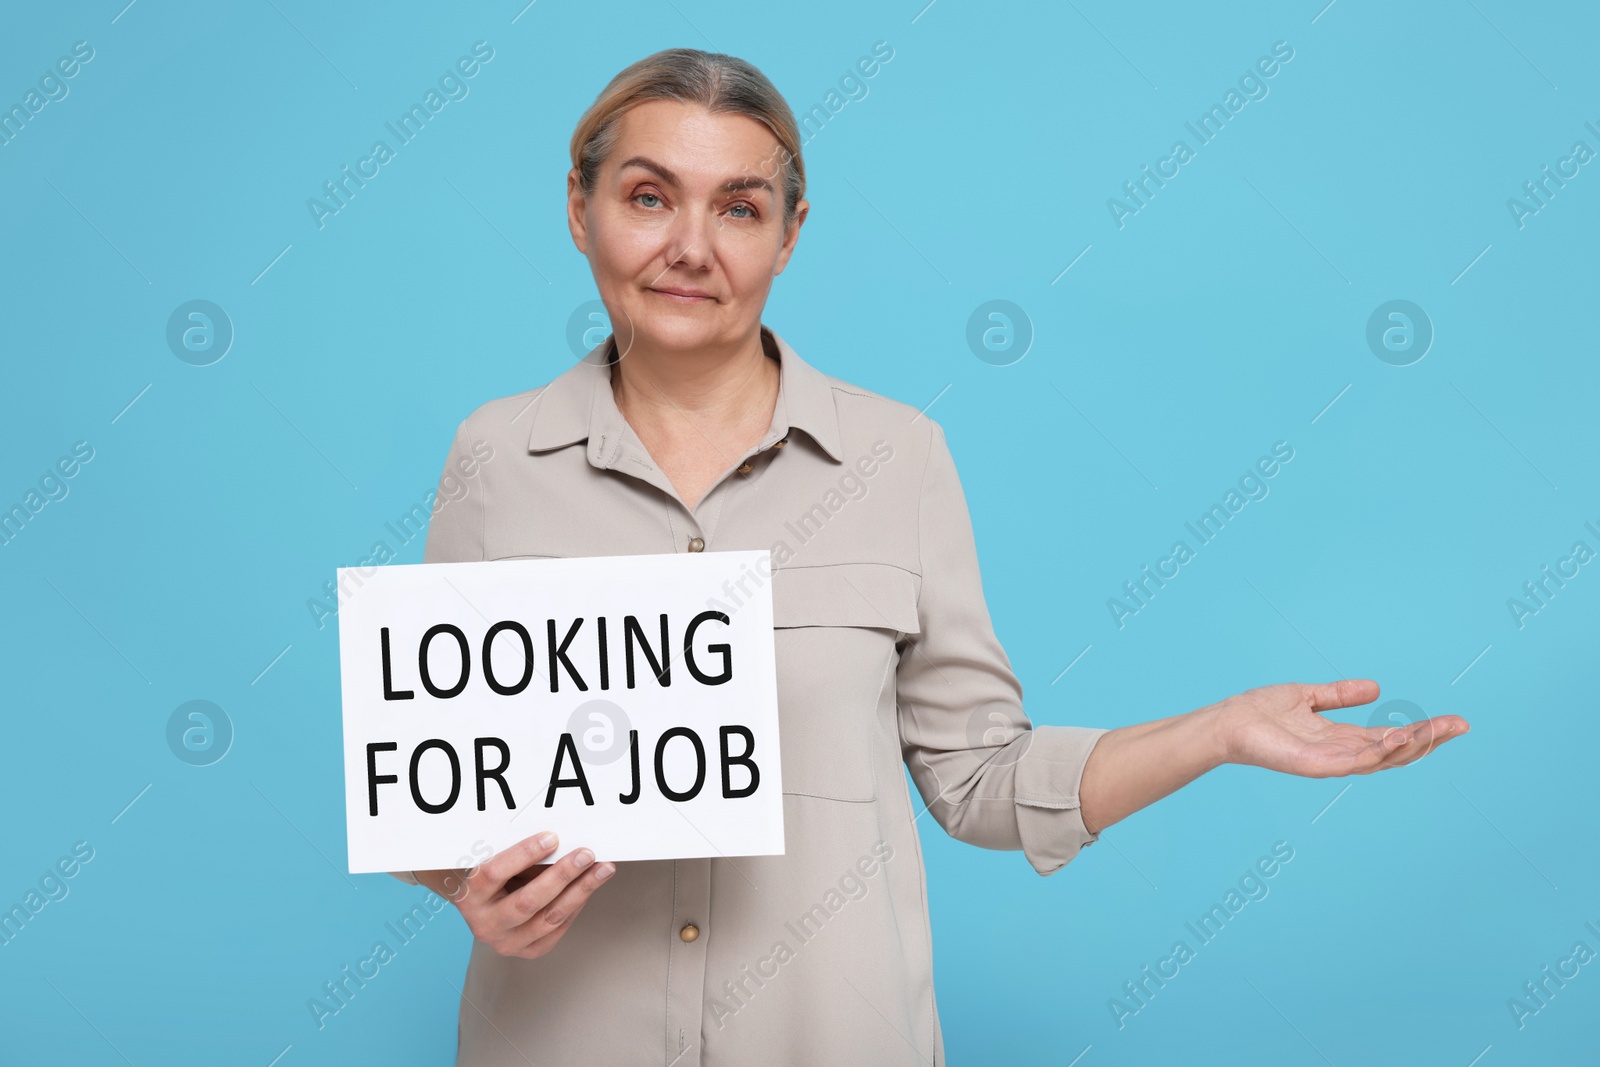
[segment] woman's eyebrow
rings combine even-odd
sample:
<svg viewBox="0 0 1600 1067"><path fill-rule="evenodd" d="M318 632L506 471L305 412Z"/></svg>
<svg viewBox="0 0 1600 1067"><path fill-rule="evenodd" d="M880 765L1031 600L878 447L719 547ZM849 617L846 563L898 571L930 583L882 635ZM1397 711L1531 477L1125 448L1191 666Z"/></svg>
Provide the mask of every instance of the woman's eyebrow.
<svg viewBox="0 0 1600 1067"><path fill-rule="evenodd" d="M682 185L678 175L668 167L644 156L634 156L624 161L619 167L619 171L632 167L639 167L651 171L664 181L672 185ZM727 179L721 187L724 192L735 192L756 189L764 190L770 194L775 195L775 190L771 182L757 174Z"/></svg>

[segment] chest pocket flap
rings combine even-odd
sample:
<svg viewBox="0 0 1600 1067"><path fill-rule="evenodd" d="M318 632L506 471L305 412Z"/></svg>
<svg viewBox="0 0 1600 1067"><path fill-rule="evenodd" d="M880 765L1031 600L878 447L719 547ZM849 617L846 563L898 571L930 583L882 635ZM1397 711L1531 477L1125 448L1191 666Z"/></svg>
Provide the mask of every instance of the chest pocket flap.
<svg viewBox="0 0 1600 1067"><path fill-rule="evenodd" d="M885 706L891 724L894 706L892 665L897 661L899 640L920 631L917 607L919 576L889 564L865 562L777 569L773 576L773 604L784 793L861 803L877 799L875 758L899 749L882 721Z"/></svg>
<svg viewBox="0 0 1600 1067"><path fill-rule="evenodd" d="M862 562L806 567L790 567L775 569L773 581L774 626L778 628L826 626L865 627L892 630L908 635L920 632L917 609L918 577L907 570L888 564Z"/></svg>

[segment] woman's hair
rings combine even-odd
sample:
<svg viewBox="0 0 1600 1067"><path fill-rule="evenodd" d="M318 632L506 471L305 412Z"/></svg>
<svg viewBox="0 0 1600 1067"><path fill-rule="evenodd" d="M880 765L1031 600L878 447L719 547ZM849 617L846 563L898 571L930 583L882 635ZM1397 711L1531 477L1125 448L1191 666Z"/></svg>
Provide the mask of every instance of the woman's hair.
<svg viewBox="0 0 1600 1067"><path fill-rule="evenodd" d="M650 100L667 99L698 105L710 112L743 115L765 124L780 144L775 154L761 163L761 177L781 181L785 229L794 220L797 206L805 191L805 178L798 127L789 105L764 74L748 62L729 55L686 48L661 50L636 62L616 74L581 118L571 140L571 157L585 195L593 194L601 165L615 146L621 116L632 107Z"/></svg>

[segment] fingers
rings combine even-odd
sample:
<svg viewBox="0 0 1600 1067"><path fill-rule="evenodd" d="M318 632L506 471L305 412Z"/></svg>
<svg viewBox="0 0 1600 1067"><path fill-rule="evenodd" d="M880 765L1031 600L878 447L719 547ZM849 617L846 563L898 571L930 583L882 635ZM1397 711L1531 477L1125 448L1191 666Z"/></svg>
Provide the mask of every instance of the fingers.
<svg viewBox="0 0 1600 1067"><path fill-rule="evenodd" d="M504 892L508 894L513 893L529 883L545 869L547 865L537 865L509 878L504 886Z"/></svg>
<svg viewBox="0 0 1600 1067"><path fill-rule="evenodd" d="M545 831L518 842L472 870L467 880L468 888L481 900L491 900L499 894L509 880L550 855L557 845L557 837L553 832Z"/></svg>
<svg viewBox="0 0 1600 1067"><path fill-rule="evenodd" d="M1437 740L1431 730L1417 730L1421 723L1403 727L1389 728L1385 730L1379 744L1379 757L1377 769L1402 766L1412 763L1426 755L1435 745Z"/></svg>
<svg viewBox="0 0 1600 1067"><path fill-rule="evenodd" d="M1404 727L1374 727L1367 730L1368 735L1374 737L1374 754L1376 758L1370 770L1378 770L1407 765L1420 759L1446 742L1467 732L1471 728L1460 716L1448 715L1421 720Z"/></svg>
<svg viewBox="0 0 1600 1067"><path fill-rule="evenodd" d="M571 925L594 891L616 872L615 863L596 863L591 849L578 849L554 862L546 862L556 846L555 834L546 832L531 837L505 850L471 872L468 881L471 891L455 902L475 936L501 955L536 958L548 952Z"/></svg>
<svg viewBox="0 0 1600 1067"><path fill-rule="evenodd" d="M1377 681L1369 679L1344 679L1335 682L1306 685L1305 690L1313 710L1320 712L1332 709L1362 705L1377 700L1380 690Z"/></svg>
<svg viewBox="0 0 1600 1067"><path fill-rule="evenodd" d="M524 886L501 901L498 909L500 922L509 929L523 926L541 910L554 901L559 894L582 875L593 863L594 857L592 851L586 848L580 848L568 854L542 871Z"/></svg>
<svg viewBox="0 0 1600 1067"><path fill-rule="evenodd" d="M561 888L549 902L535 912L515 931L531 943L558 936L566 930L591 897L615 872L615 863L599 863L586 866ZM551 870L557 872L561 864Z"/></svg>
<svg viewBox="0 0 1600 1067"><path fill-rule="evenodd" d="M589 898L616 870L616 864L596 864L588 848L579 850L551 866L517 895L530 894L530 902L549 896L549 886L557 886L557 893L519 925L502 932L492 943L496 952L525 960L536 960L552 950L573 925L573 921L589 902Z"/></svg>

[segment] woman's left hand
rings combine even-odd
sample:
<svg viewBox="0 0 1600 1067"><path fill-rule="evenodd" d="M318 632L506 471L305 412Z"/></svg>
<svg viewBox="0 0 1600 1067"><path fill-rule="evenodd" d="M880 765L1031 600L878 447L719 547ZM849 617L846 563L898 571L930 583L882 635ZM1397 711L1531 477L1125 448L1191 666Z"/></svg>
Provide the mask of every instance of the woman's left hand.
<svg viewBox="0 0 1600 1067"><path fill-rule="evenodd" d="M1322 712L1371 703L1379 695L1379 685L1371 679L1349 679L1323 684L1292 683L1264 686L1225 699L1214 707L1227 752L1227 762L1256 766L1312 778L1365 774L1413 762L1447 741L1468 732L1469 724L1459 715L1441 715L1402 726L1364 726L1328 720Z"/></svg>

